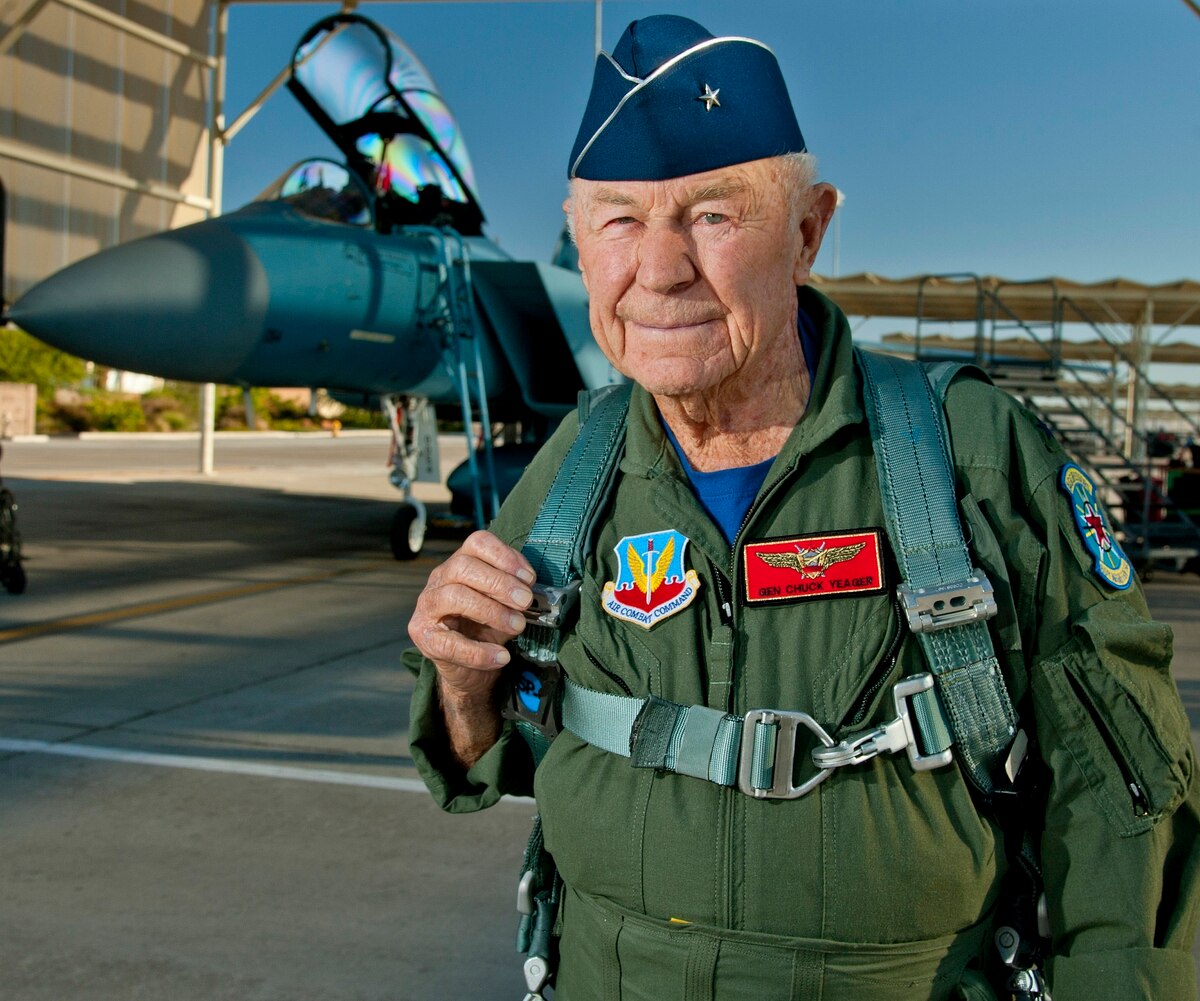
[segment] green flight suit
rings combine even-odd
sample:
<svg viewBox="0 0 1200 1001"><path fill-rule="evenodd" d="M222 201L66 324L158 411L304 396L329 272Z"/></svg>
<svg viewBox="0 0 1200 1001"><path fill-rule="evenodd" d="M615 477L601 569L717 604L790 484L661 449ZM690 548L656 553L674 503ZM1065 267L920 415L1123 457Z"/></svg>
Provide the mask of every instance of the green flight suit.
<svg viewBox="0 0 1200 1001"><path fill-rule="evenodd" d="M902 753L839 770L807 796L791 801L758 800L701 779L644 769L562 732L533 778L530 755L512 726L464 778L448 767L430 664L423 665L413 703L412 752L436 800L449 811L480 810L504 794L537 794L546 839L568 888L561 915L560 1001L724 1001L741 998L870 1001L987 997L966 970L993 956L991 921L1007 868L1001 832L956 766L916 773ZM1170 674L1170 628L1150 622L1141 589L1115 590L1096 575L1059 480L1065 453L1010 397L979 381L959 378L946 395L961 510L974 558L995 586L999 612L989 625L1021 725L1035 733L1050 776L1041 846L1054 942L1047 973L1055 1001L1146 998L1187 1001L1195 997L1192 956L1200 860L1190 730ZM927 671L917 644L901 624L890 592L748 605L742 547L752 540L822 537L885 526L879 487L846 320L830 301L802 287L799 301L822 333L821 354L808 409L776 459L732 547L697 502L648 393L634 388L618 485L585 570L577 625L561 645L561 664L570 678L591 689L714 707L741 715L751 708L803 709L839 738L894 718L890 688L899 678ZM669 529L682 533L701 588L691 604L646 629L602 611L604 585L618 578L617 544L625 537ZM518 548L577 429L573 416L534 461L498 517L493 531Z"/></svg>

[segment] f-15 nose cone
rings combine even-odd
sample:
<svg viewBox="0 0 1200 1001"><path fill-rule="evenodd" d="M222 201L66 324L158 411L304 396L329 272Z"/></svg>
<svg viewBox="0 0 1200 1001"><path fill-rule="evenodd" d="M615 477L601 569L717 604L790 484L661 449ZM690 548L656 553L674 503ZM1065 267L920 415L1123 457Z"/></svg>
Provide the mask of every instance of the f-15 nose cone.
<svg viewBox="0 0 1200 1001"><path fill-rule="evenodd" d="M268 303L268 281L263 267L248 245L221 219L210 220L106 250L58 272L28 291L10 309L10 318L24 330L65 351L116 368L151 372L169 378L192 381L229 381L241 362L254 348L260 336Z"/></svg>

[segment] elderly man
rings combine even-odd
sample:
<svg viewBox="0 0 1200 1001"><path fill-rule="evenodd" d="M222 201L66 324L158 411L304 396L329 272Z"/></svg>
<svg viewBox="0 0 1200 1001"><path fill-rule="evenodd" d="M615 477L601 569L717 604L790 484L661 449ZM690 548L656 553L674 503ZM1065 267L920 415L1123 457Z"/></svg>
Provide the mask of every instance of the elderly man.
<svg viewBox="0 0 1200 1001"><path fill-rule="evenodd" d="M660 16L631 23L611 55L603 52L570 166L571 195L567 203L598 345L635 386L616 435L624 449L602 509L581 530L580 599L549 657L565 674L564 726L536 771L527 745L500 712L510 659L530 656L525 616L543 554L530 534L579 437L573 416L533 462L489 533L478 532L430 576L409 627L421 659L411 748L434 795L448 811L479 810L506 793L536 794L547 848L561 873L559 999L821 999L829 1001L1050 996L1060 1000L1193 998L1197 810L1189 729L1169 674L1170 631L1149 621L1141 593L1101 514L1088 478L1008 396L966 377L944 390L955 480L946 505L961 516L973 563L992 584L997 611L983 630L999 711L976 686L968 697L1003 739L998 756L970 764L970 735L954 722L954 764L911 735L905 678L930 674L928 656L893 597L908 564L888 503L910 468L881 472L849 329L837 307L805 285L836 201L832 187L817 182L773 53L748 38L716 38L686 18ZM788 742L776 737L775 775L760 781L758 733L789 725L820 736L814 757L786 768ZM590 717L633 704L637 719L615 729ZM957 661L938 675L938 700L950 705ZM1032 906L1029 883L1045 891L1039 921L1011 916ZM755 733L729 755L719 747L726 732Z"/></svg>

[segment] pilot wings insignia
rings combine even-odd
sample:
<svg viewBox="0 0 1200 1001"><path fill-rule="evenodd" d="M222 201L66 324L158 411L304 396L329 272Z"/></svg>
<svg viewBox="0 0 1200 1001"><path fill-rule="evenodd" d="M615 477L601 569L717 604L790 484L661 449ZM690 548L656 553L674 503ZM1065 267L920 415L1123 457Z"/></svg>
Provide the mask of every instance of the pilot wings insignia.
<svg viewBox="0 0 1200 1001"><path fill-rule="evenodd" d="M884 594L886 587L882 529L865 528L803 537L765 539L746 542L742 548L742 575L745 587L744 600L749 605L761 605L780 602L787 603L818 598L847 598Z"/></svg>
<svg viewBox="0 0 1200 1001"><path fill-rule="evenodd" d="M816 549L804 549L795 545L795 553L758 551L756 555L764 562L773 567L794 570L807 578L815 578L823 576L830 566L852 559L864 548L865 543L860 542L854 544L829 548L824 543Z"/></svg>

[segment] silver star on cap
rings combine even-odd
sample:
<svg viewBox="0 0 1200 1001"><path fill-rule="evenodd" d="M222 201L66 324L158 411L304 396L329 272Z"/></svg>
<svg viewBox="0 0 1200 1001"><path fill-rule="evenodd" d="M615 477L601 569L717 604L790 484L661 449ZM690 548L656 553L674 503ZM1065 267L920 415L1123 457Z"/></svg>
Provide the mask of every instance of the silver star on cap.
<svg viewBox="0 0 1200 1001"><path fill-rule="evenodd" d="M704 86L704 92L695 99L706 102L706 111L711 111L714 105L721 106L718 97L720 89L714 90L706 83Z"/></svg>

